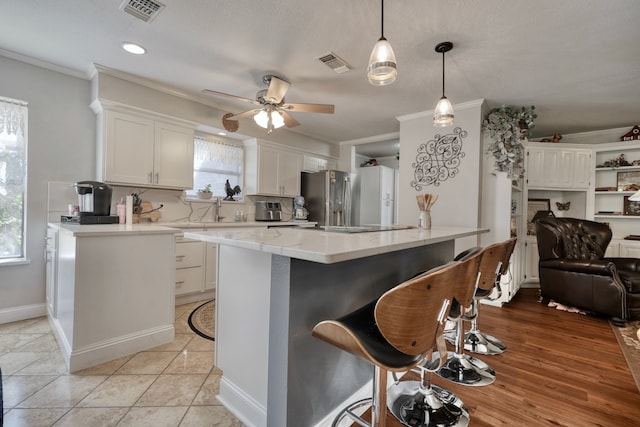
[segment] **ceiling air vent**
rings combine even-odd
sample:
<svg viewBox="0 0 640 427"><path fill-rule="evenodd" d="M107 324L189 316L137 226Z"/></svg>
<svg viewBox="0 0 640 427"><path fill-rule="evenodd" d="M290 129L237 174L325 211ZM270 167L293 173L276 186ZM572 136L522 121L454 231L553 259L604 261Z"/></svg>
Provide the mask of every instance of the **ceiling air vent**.
<svg viewBox="0 0 640 427"><path fill-rule="evenodd" d="M161 11L166 6L160 2L149 0L124 0L119 9L145 22L151 22Z"/></svg>
<svg viewBox="0 0 640 427"><path fill-rule="evenodd" d="M318 58L318 59L339 74L349 71L351 68L345 61L332 52L327 53Z"/></svg>

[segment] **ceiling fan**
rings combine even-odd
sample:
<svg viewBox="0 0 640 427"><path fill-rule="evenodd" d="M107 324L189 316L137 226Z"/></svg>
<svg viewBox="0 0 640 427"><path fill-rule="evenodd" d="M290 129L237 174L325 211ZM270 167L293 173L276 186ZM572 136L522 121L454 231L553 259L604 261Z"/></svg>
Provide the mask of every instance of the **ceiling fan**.
<svg viewBox="0 0 640 427"><path fill-rule="evenodd" d="M265 75L262 79L263 83L268 85L268 89L264 89L257 92L256 99L251 99L206 89L202 90L205 93L225 97L253 104L259 107L244 112L233 115L226 115L222 122L236 121L242 118L253 116L255 122L260 126L266 129L269 135L273 130L285 125L289 128L298 126L299 122L288 113L291 112L308 112L333 114L335 109L334 105L326 104L291 103L285 102L284 96L289 88L290 83L274 75Z"/></svg>

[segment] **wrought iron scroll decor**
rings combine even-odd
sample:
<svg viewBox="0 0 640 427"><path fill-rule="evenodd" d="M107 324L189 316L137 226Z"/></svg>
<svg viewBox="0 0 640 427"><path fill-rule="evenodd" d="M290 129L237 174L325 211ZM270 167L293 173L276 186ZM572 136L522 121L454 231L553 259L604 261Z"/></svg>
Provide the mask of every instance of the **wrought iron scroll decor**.
<svg viewBox="0 0 640 427"><path fill-rule="evenodd" d="M462 139L467 137L467 131L462 130L460 127L455 127L452 133L442 135L436 134L433 139L420 145L417 150L416 161L411 165L414 170L414 179L410 184L417 191L421 191L424 186L430 185L439 186L441 182L454 177L458 174L461 161L465 154L462 150Z"/></svg>

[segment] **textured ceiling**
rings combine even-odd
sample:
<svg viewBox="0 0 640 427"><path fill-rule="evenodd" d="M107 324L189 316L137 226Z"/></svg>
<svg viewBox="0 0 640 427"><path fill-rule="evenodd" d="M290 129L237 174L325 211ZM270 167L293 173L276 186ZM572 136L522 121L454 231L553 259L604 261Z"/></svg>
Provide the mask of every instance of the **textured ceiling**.
<svg viewBox="0 0 640 427"><path fill-rule="evenodd" d="M310 1L274 0L162 0L166 7L155 20L148 24L118 10L121 0L1 0L0 48L89 74L94 63L163 83L225 111L237 113L246 110L247 104L209 97L200 92L205 88L252 98L263 86L261 76L271 72L292 82L286 97L288 102L335 103L335 115L293 113L301 125L292 131L330 142L358 139L396 132L399 127L395 117L432 109L441 94L441 56L433 50L438 41L453 41L454 49L446 55L446 94L454 104L484 98L491 104L535 105L538 113L534 136L631 126L640 123L640 1L636 0L388 0L385 4L385 35L394 48L398 63L398 78L392 86L373 87L366 80L366 67L371 48L380 35L380 2L373 0L332 0ZM331 50L352 65L352 71L339 75L316 59ZM125 54L119 46L125 40L140 42L149 52L141 57ZM249 118L240 122L240 129L255 126Z"/></svg>

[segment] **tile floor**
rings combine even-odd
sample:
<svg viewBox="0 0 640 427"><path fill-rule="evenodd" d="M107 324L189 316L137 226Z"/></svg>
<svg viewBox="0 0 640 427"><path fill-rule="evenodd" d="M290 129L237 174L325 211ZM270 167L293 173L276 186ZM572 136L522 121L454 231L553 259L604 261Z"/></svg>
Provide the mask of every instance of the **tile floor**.
<svg viewBox="0 0 640 427"><path fill-rule="evenodd" d="M188 316L201 302L176 306L175 321L176 340L171 343L71 374L67 370L56 341L46 317L0 325L0 366L2 370L4 409L4 427L77 426L155 426L202 427L206 426L239 427L243 425L216 400L221 372L213 364L214 345L212 341L204 339L193 333L188 325Z"/></svg>

